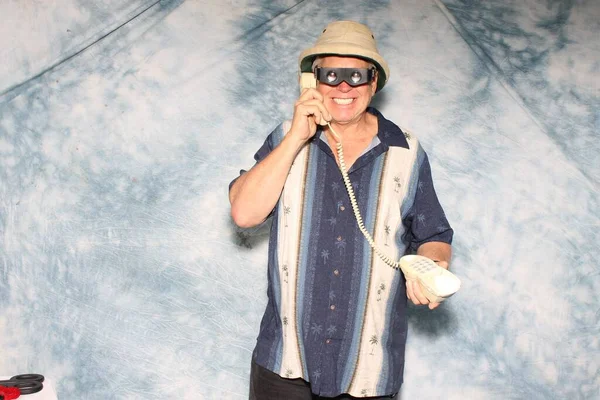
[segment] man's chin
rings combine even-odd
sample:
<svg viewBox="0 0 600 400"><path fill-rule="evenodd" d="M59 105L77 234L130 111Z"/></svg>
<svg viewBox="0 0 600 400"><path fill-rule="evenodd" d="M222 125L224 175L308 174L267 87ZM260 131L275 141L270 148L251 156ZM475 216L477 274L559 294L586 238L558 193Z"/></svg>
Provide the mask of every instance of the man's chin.
<svg viewBox="0 0 600 400"><path fill-rule="evenodd" d="M347 125L358 121L360 115L355 113L351 114L347 113L341 113L339 114L333 114L333 120L336 124L343 125Z"/></svg>

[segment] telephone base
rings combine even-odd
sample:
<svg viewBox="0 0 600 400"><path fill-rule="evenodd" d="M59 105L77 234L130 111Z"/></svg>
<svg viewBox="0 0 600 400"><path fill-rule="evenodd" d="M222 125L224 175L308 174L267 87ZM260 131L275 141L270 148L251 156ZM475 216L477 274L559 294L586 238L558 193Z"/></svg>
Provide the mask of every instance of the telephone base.
<svg viewBox="0 0 600 400"><path fill-rule="evenodd" d="M439 266L432 260L426 257L417 255L408 255L402 257L399 262L401 269L407 280L414 280L418 282L424 295L430 302L439 303L451 296L459 290L461 285L460 279L446 269Z"/></svg>

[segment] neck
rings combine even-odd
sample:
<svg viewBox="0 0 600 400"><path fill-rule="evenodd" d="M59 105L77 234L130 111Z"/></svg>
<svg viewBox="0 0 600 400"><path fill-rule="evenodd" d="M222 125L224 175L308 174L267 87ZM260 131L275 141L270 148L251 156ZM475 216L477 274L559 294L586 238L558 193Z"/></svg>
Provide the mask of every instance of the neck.
<svg viewBox="0 0 600 400"><path fill-rule="evenodd" d="M344 143L353 142L359 142L372 139L377 133L377 118L367 112L365 112L355 120L347 123L332 122L331 125L337 134ZM328 137L337 141L327 125L324 130Z"/></svg>

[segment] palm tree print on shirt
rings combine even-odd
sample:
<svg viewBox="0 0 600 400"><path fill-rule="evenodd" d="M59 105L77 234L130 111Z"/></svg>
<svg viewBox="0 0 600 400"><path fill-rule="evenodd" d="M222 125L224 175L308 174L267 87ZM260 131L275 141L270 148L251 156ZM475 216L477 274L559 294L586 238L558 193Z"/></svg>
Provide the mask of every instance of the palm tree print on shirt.
<svg viewBox="0 0 600 400"><path fill-rule="evenodd" d="M333 182L331 185L332 190L334 194L334 196L337 196L337 191L339 190L340 186L339 182Z"/></svg>
<svg viewBox="0 0 600 400"><path fill-rule="evenodd" d="M323 250L321 253L321 257L323 258L323 262L324 264L327 263L329 255L329 251L327 250Z"/></svg>
<svg viewBox="0 0 600 400"><path fill-rule="evenodd" d="M399 177L397 176L394 177L395 188L395 192L398 193L401 187L401 182Z"/></svg>
<svg viewBox="0 0 600 400"><path fill-rule="evenodd" d="M346 244L346 240L340 236L339 235L337 239L335 242L335 247L339 249L340 253L340 257L342 255L344 250L345 250Z"/></svg>
<svg viewBox="0 0 600 400"><path fill-rule="evenodd" d="M326 221L330 223L329 224L333 227L336 225L337 221L338 220L334 217L331 217L326 220Z"/></svg>
<svg viewBox="0 0 600 400"><path fill-rule="evenodd" d="M334 301L336 297L335 292L332 290L330 290L328 295L330 303L334 302Z"/></svg>
<svg viewBox="0 0 600 400"><path fill-rule="evenodd" d="M422 224L423 226L427 226L426 225L425 223L426 219L424 214L418 214L417 217L418 222Z"/></svg>
<svg viewBox="0 0 600 400"><path fill-rule="evenodd" d="M312 334L316 337L315 338L322 333L322 326L316 323L313 323L310 329Z"/></svg>
<svg viewBox="0 0 600 400"><path fill-rule="evenodd" d="M386 287L384 283L381 283L378 288L377 295L377 301L381 301L381 296L382 292L384 292Z"/></svg>
<svg viewBox="0 0 600 400"><path fill-rule="evenodd" d="M284 206L284 217L285 227L287 227L288 226L287 219L288 214L292 213L291 212L291 207L287 206Z"/></svg>
<svg viewBox="0 0 600 400"><path fill-rule="evenodd" d="M379 343L376 335L372 335L369 341L369 342L372 346L371 352L370 355L374 355L374 350L375 346Z"/></svg>
<svg viewBox="0 0 600 400"><path fill-rule="evenodd" d="M288 319L287 317L283 317L282 321L284 328L284 337L287 337L287 333Z"/></svg>
<svg viewBox="0 0 600 400"><path fill-rule="evenodd" d="M288 268L286 264L285 263L282 267L283 275L285 284L286 283L288 283Z"/></svg>
<svg viewBox="0 0 600 400"><path fill-rule="evenodd" d="M292 376L293 372L291 369L287 369L285 373L286 377L286 378L290 378Z"/></svg>
<svg viewBox="0 0 600 400"><path fill-rule="evenodd" d="M385 225L384 229L385 235L385 246L389 246L388 243L389 236L391 232L391 229L389 225Z"/></svg>
<svg viewBox="0 0 600 400"><path fill-rule="evenodd" d="M327 328L326 332L329 337L333 336L337 331L337 330L336 326L332 325L331 325Z"/></svg>

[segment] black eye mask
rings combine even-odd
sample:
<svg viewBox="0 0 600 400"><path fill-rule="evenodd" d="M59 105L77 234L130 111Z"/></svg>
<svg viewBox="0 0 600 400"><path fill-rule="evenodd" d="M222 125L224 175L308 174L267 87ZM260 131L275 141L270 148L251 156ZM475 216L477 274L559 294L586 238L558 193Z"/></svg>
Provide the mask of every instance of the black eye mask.
<svg viewBox="0 0 600 400"><path fill-rule="evenodd" d="M371 82L375 76L375 69L359 68L323 68L319 67L315 69L315 77L319 82L334 86L339 85L343 81L354 87Z"/></svg>

